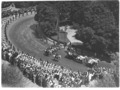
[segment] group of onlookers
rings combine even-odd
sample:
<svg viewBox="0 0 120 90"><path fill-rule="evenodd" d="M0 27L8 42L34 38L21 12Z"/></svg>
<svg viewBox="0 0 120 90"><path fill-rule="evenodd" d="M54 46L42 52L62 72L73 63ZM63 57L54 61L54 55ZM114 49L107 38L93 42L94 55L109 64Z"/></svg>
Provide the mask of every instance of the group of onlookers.
<svg viewBox="0 0 120 90"><path fill-rule="evenodd" d="M46 87L81 87L82 85L86 86L92 81L98 79L102 79L105 73L111 73L113 72L112 69L107 69L102 67L100 68L89 68L87 71L83 72L77 71L73 71L70 69L65 68L67 67L60 66L49 62L41 59L41 57L39 60L34 57L24 53L21 51L15 48L7 38L6 34L4 37L4 33L6 32L3 32L2 39L2 59L7 61L14 65L18 66L19 68L23 73L23 75L24 75L28 78L33 82L39 85L39 86ZM2 25L8 27L5 25L7 21L4 21L6 22L1 24L4 24ZM2 31L6 31L7 28L1 28L5 30ZM9 25L9 24L10 23L6 24Z"/></svg>

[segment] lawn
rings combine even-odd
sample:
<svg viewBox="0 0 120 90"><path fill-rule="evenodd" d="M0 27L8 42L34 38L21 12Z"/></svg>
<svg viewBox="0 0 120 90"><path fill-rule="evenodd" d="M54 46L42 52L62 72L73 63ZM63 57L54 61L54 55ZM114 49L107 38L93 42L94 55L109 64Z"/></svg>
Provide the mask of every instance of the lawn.
<svg viewBox="0 0 120 90"><path fill-rule="evenodd" d="M58 39L58 35L57 35L50 37L54 40L55 40L59 41L63 43L68 43L69 41L67 37L67 33L65 32L59 32L59 40Z"/></svg>

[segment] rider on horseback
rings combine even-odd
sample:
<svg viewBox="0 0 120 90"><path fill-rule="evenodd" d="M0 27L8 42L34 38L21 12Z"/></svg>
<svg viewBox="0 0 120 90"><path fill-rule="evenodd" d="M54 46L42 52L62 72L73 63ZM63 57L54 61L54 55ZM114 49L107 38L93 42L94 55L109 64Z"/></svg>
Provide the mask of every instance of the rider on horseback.
<svg viewBox="0 0 120 90"><path fill-rule="evenodd" d="M59 61L57 60L61 58L61 57L62 56L56 53L57 54L53 55L55 61Z"/></svg>

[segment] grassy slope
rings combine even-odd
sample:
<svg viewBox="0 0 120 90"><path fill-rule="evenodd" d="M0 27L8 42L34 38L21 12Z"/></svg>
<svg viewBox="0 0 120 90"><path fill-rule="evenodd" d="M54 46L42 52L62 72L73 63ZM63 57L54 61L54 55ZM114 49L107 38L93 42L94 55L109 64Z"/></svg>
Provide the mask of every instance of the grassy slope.
<svg viewBox="0 0 120 90"><path fill-rule="evenodd" d="M22 72L15 66L10 65L7 61L2 61L2 87L38 87L38 86L30 81L30 80L23 76Z"/></svg>
<svg viewBox="0 0 120 90"><path fill-rule="evenodd" d="M64 33L60 32L59 34L59 41L62 42L67 42L68 44L69 41L66 34L68 33ZM55 40L57 40L58 38L58 36L57 35L50 37Z"/></svg>

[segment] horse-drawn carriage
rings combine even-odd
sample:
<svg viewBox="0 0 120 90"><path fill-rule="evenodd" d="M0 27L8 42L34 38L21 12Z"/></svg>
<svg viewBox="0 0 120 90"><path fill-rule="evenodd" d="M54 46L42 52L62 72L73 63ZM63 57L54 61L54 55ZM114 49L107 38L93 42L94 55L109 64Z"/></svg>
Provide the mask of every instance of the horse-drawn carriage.
<svg viewBox="0 0 120 90"><path fill-rule="evenodd" d="M92 67L93 67L97 66L100 60L96 58L90 58L86 64L87 66Z"/></svg>
<svg viewBox="0 0 120 90"><path fill-rule="evenodd" d="M76 60L85 65L89 67L92 67L97 66L100 60L99 59L90 57L80 55L76 57Z"/></svg>
<svg viewBox="0 0 120 90"><path fill-rule="evenodd" d="M67 51L67 55L69 58L74 60L75 61L85 65L89 67L92 67L97 66L100 60L96 58L86 57L88 56L77 55L75 52L73 53L69 51Z"/></svg>
<svg viewBox="0 0 120 90"><path fill-rule="evenodd" d="M87 61L87 56L78 55L75 59L77 62L82 63L86 63Z"/></svg>
<svg viewBox="0 0 120 90"><path fill-rule="evenodd" d="M73 53L69 51L65 53L67 53L67 58L74 59L78 56L77 55L76 53Z"/></svg>
<svg viewBox="0 0 120 90"><path fill-rule="evenodd" d="M66 54L67 52L67 57L71 59L75 59L77 57L77 53L76 53L74 48L66 46L65 49Z"/></svg>
<svg viewBox="0 0 120 90"><path fill-rule="evenodd" d="M48 48L44 51L44 55L47 56L54 54L59 50L60 50L60 46L58 45L52 45L52 46Z"/></svg>

